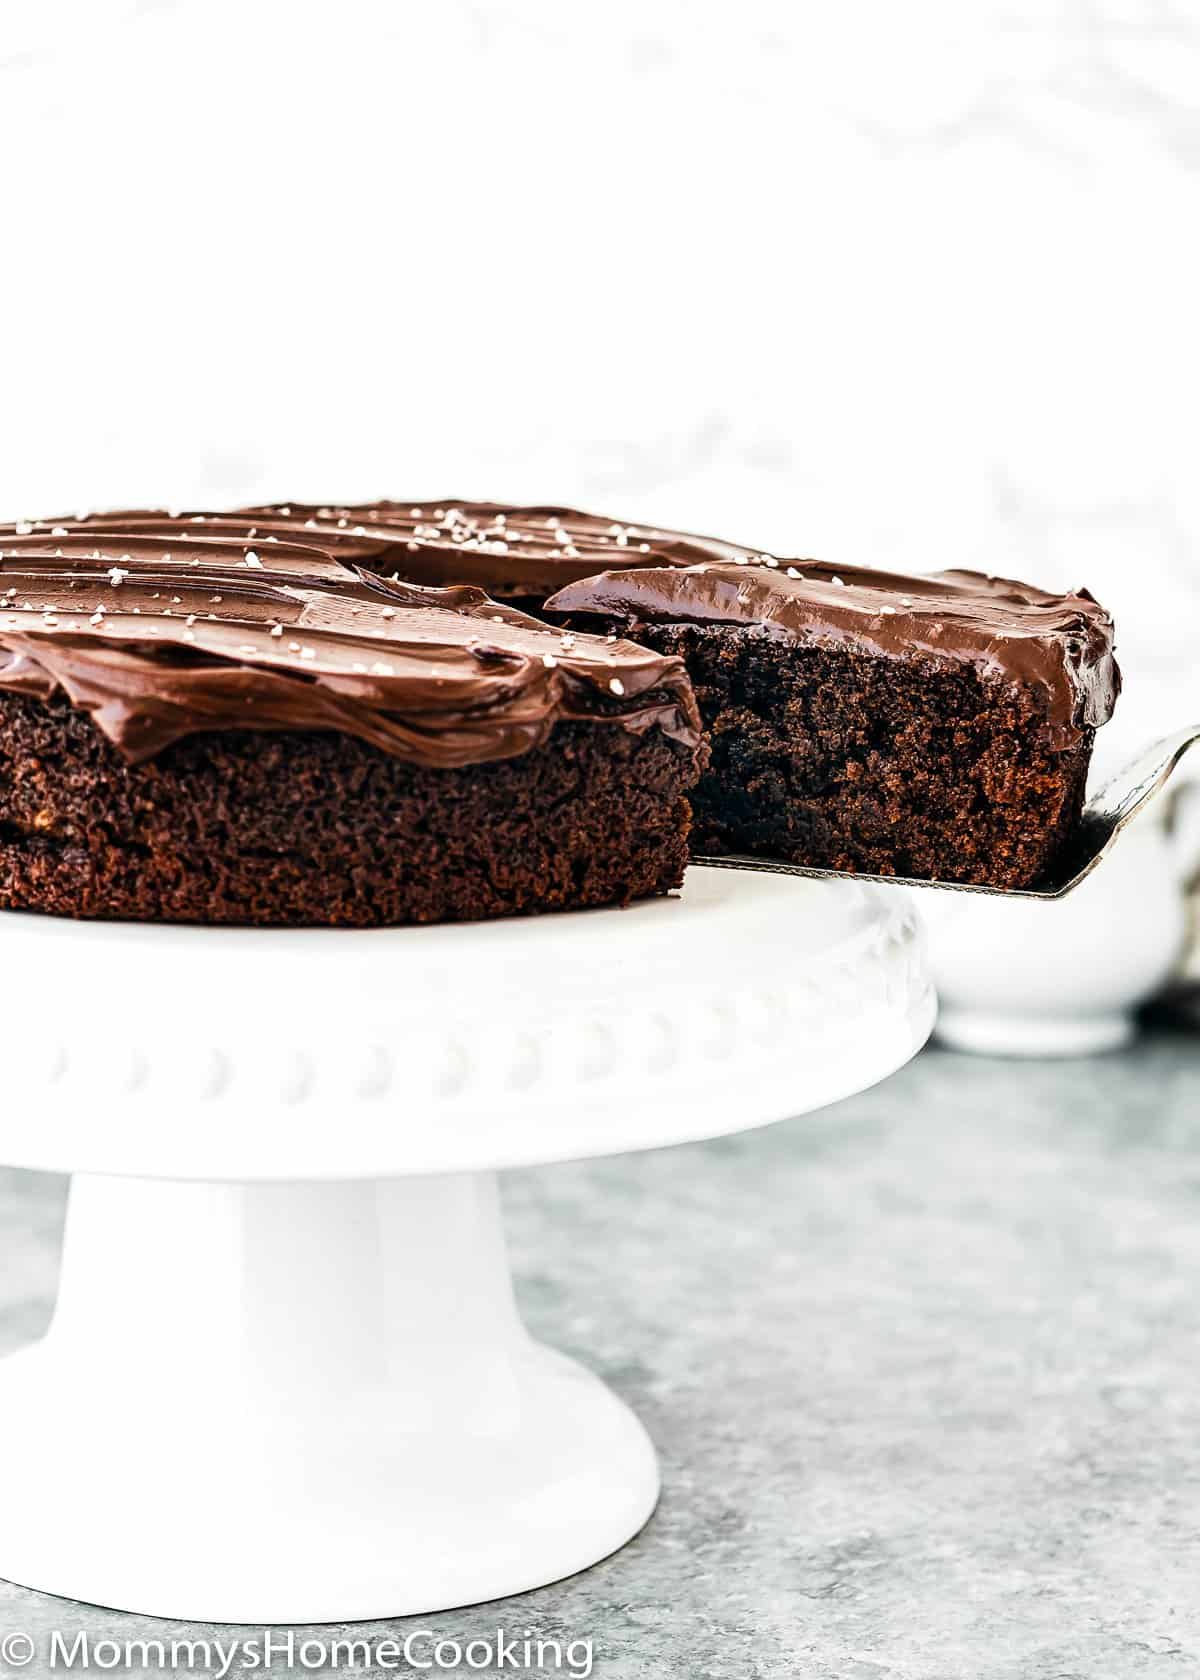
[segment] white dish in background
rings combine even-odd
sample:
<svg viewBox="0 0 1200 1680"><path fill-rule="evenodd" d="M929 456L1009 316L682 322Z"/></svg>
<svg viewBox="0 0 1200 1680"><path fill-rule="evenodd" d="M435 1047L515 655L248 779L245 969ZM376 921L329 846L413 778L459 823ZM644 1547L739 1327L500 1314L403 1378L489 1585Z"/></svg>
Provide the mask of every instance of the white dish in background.
<svg viewBox="0 0 1200 1680"><path fill-rule="evenodd" d="M938 1041L958 1050L1008 1056L1069 1056L1118 1049L1135 1036L1137 1008L1162 989L1183 955L1188 919L1185 886L1200 853L1200 789L1189 785L1173 802L1178 822L1168 831L1162 801L1148 806L1119 837L1104 864L1061 900L1045 902L973 895L923 888L910 894L929 931L931 967L939 997Z"/></svg>

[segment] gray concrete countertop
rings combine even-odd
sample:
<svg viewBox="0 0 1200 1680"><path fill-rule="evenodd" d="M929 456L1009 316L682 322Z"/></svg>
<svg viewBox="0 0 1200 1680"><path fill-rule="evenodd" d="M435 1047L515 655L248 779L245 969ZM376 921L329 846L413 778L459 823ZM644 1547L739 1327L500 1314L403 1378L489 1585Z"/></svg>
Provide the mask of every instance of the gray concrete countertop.
<svg viewBox="0 0 1200 1680"><path fill-rule="evenodd" d="M594 1641L594 1672L608 1680L674 1675L700 1680L825 1676L843 1680L1119 1680L1200 1673L1200 1040L1154 1036L1125 1054L1091 1061L1019 1064L928 1052L884 1087L813 1117L707 1145L509 1176L509 1227L524 1309L536 1334L589 1360L638 1410L662 1453L665 1493L656 1517L632 1546L581 1577L504 1604L420 1619L446 1637L464 1640L505 1628ZM64 1189L59 1179L0 1173L0 1350L8 1351L45 1327L54 1285ZM80 1630L118 1639L203 1632L74 1605L0 1585L0 1630ZM168 1530L189 1518L180 1510L146 1514ZM42 1658L0 1674L49 1672Z"/></svg>

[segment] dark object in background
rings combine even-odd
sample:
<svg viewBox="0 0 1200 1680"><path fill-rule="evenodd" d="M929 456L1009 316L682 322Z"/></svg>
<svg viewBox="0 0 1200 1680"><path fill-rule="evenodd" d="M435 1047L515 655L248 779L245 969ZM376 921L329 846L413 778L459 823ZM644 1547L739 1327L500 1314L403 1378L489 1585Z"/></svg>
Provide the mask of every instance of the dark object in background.
<svg viewBox="0 0 1200 1680"><path fill-rule="evenodd" d="M1145 1026L1163 1028L1183 1033L1200 1035L1200 979L1177 982L1151 1001L1141 1012L1140 1019Z"/></svg>

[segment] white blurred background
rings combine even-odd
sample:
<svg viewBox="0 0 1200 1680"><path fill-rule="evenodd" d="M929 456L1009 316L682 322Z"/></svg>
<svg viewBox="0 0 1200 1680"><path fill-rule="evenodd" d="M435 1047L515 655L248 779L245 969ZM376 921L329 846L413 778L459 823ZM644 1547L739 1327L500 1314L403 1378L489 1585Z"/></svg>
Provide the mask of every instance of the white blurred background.
<svg viewBox="0 0 1200 1680"><path fill-rule="evenodd" d="M208 504L259 498L477 497L553 500L735 536L777 551L911 569L966 564L1060 586L1087 583L1117 614L1128 691L1108 736L1108 756L1200 714L1200 475L1196 467L1200 270L1200 10L1188 0L819 0L608 0L601 7L550 0L6 0L0 12L0 133L3 179L0 513L7 518L133 503Z"/></svg>

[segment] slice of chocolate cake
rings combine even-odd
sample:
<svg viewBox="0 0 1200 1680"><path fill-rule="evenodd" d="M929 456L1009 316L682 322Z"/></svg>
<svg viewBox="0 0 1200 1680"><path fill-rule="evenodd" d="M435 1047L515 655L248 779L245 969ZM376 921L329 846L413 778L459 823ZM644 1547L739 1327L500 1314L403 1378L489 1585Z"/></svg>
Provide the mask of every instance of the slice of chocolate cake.
<svg viewBox="0 0 1200 1680"><path fill-rule="evenodd" d="M688 793L698 774L701 728L682 662L630 644L553 630L469 587L435 591L379 579L353 563L355 552L310 531L304 544L236 519L125 513L74 525L17 525L0 538L0 907L72 916L215 923L366 925L463 919L622 903L678 886L687 857Z"/></svg>
<svg viewBox="0 0 1200 1680"><path fill-rule="evenodd" d="M760 561L612 571L569 584L546 602L546 611L574 625L621 632L666 656L681 656L693 678L711 747L711 762L694 794L693 852L768 856L817 867L1016 888L1036 883L1079 816L1095 728L1110 716L1119 688L1111 619L1085 590L1061 597L1018 583L961 570L909 577L807 561L787 563L763 557Z"/></svg>

